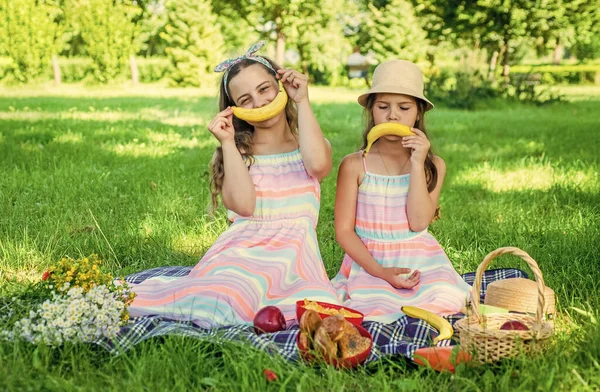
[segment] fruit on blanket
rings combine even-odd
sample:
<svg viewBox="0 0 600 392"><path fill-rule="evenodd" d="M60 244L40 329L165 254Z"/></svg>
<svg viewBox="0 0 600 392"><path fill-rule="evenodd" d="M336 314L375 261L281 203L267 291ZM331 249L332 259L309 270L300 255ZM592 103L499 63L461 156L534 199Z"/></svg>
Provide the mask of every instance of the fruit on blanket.
<svg viewBox="0 0 600 392"><path fill-rule="evenodd" d="M423 309L412 306L403 306L401 309L407 316L424 320L435 328L438 329L439 333L437 337L433 339L433 344L437 344L440 340L449 339L453 336L454 331L451 325L447 320L440 316L436 314Z"/></svg>
<svg viewBox="0 0 600 392"><path fill-rule="evenodd" d="M439 372L444 371L455 372L455 366L461 363L469 362L472 358L470 354L460 349L460 346L446 346L444 347L427 347L418 349L414 352L413 357L414 362L422 366L430 367L434 370Z"/></svg>
<svg viewBox="0 0 600 392"><path fill-rule="evenodd" d="M530 329L526 326L526 325L519 321L513 320L509 320L504 323L500 328L500 330L519 330L526 331Z"/></svg>
<svg viewBox="0 0 600 392"><path fill-rule="evenodd" d="M276 97L268 104L259 108L247 109L249 108L232 107L235 116L242 120L252 122L261 122L272 118L281 112L285 107L288 101L288 96L283 86L280 81L279 86L279 91Z"/></svg>
<svg viewBox="0 0 600 392"><path fill-rule="evenodd" d="M386 135L407 136L415 135L408 126L401 124L389 122L385 122L387 123L382 123L375 126L371 129L367 136L367 141L368 143L363 155L367 155L374 142L382 136Z"/></svg>
<svg viewBox="0 0 600 392"><path fill-rule="evenodd" d="M285 330L286 324L284 316L280 309L274 306L266 306L257 312L254 318L254 329L257 334L265 333L271 333L279 331Z"/></svg>

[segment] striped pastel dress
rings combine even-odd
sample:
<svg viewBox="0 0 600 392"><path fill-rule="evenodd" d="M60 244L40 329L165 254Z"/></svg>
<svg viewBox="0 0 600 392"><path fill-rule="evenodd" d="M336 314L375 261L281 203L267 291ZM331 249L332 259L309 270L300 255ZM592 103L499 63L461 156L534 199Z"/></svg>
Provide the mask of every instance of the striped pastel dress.
<svg viewBox="0 0 600 392"><path fill-rule="evenodd" d="M420 232L411 231L409 227L406 206L410 175L386 176L367 172L366 162L363 156L365 176L358 189L355 226L355 231L377 262L386 267L401 267L421 271L420 283L412 289L397 289L384 280L370 275L347 254L337 275L332 281L343 301L344 305L364 313L366 320L390 323L402 316L401 307L407 305L417 306L439 314L446 315L457 313L464 307L468 299L470 286L458 275L442 248L432 235L425 230Z"/></svg>
<svg viewBox="0 0 600 392"><path fill-rule="evenodd" d="M318 181L307 173L299 149L289 153L255 156L249 172L256 189L256 208L252 217L242 217L229 210L228 216L233 223L217 240L187 276L177 278L155 277L133 287L137 295L130 309L131 316L160 315L171 319L191 321L202 327L209 328L228 325L252 323L255 313L265 306L274 305L282 310L287 321L295 319L295 302L306 298L335 303L339 302L335 290L327 276L319 251L315 228L317 224L320 198L320 186Z"/></svg>

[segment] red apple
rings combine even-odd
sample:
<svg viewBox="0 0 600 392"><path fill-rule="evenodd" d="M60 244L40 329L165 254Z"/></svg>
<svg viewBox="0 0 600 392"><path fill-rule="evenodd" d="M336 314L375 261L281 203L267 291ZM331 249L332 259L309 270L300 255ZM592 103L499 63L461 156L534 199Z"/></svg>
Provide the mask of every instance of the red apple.
<svg viewBox="0 0 600 392"><path fill-rule="evenodd" d="M519 330L526 331L530 329L526 326L526 325L519 321L511 320L506 322L500 327L500 330Z"/></svg>
<svg viewBox="0 0 600 392"><path fill-rule="evenodd" d="M254 318L254 329L257 334L260 334L265 332L270 333L280 331L286 329L286 324L284 316L280 309L274 306L266 306L257 312Z"/></svg>

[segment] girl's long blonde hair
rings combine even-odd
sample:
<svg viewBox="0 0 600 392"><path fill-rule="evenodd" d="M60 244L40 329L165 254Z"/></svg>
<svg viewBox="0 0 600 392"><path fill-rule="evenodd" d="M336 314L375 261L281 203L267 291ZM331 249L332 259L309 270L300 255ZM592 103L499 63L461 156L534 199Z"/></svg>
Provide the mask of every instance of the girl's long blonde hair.
<svg viewBox="0 0 600 392"><path fill-rule="evenodd" d="M431 193L437 184L438 176L438 172L433 160L434 156L430 147L425 160L425 171L428 190ZM374 126L373 107L375 103L376 94L370 94L367 98L367 104L365 109L366 127L363 133L363 144L360 150L364 150L367 146L367 136L373 126ZM417 105L417 120L414 127L422 131L427 135L424 116L427 106L425 102L415 97Z"/></svg>
<svg viewBox="0 0 600 392"><path fill-rule="evenodd" d="M245 121L241 120L234 116L233 118L234 136L235 143L243 158L247 162L249 167L253 162L253 143L254 127ZM224 177L223 154L222 149L219 145L216 150L214 157L210 163L211 175L210 185L211 195L211 211L214 212L219 205L218 196L222 190ZM230 81L243 69L251 65L257 64L261 66L273 76L277 84L276 73L259 62L247 59L244 59L230 68L228 72L228 81L227 86L224 85L222 77L220 81L219 100L219 111L223 111L229 106L235 106L235 102L230 98L229 87ZM297 108L293 100L289 99L285 109L286 120L291 131L296 137L298 134L298 119ZM271 65L276 72L280 68L275 62L268 58L264 57Z"/></svg>

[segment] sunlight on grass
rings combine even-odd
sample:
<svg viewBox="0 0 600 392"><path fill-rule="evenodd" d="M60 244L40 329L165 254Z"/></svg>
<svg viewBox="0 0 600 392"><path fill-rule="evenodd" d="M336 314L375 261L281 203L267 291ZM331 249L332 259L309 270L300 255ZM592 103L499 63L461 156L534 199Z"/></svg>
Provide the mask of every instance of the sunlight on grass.
<svg viewBox="0 0 600 392"><path fill-rule="evenodd" d="M194 256L200 258L204 253L207 249L213 243L217 236L204 235L199 238L197 235L183 233L178 237L173 239L172 247L174 251L182 253L187 255Z"/></svg>
<svg viewBox="0 0 600 392"><path fill-rule="evenodd" d="M27 111L4 112L0 112L0 120L8 120L34 122L38 122L42 120L89 120L111 122L120 122L124 120L138 120L142 118L139 113L126 113L118 111L99 112L93 111L87 112L79 111L75 108L71 108L69 111L57 112Z"/></svg>
<svg viewBox="0 0 600 392"><path fill-rule="evenodd" d="M0 240L0 249L1 253L0 264L0 286L2 281L15 280L18 282L34 282L40 280L43 267L48 264L47 255L48 249L40 250L36 248L38 244L26 235L17 243Z"/></svg>
<svg viewBox="0 0 600 392"><path fill-rule="evenodd" d="M185 127L186 126L205 126L206 124L205 120L199 117L194 113L186 113L186 115L181 115L177 110L173 113L169 111L162 110L154 108L146 108L148 109L143 109L139 112L140 118L147 120L157 120L164 124L169 125Z"/></svg>
<svg viewBox="0 0 600 392"><path fill-rule="evenodd" d="M125 144L118 144L114 146L106 146L105 149L113 152L121 156L125 156L140 157L144 156L151 157L162 157L167 155L172 152L172 148L168 146L156 145L149 145L145 143L141 142L140 144L135 138L132 142Z"/></svg>
<svg viewBox="0 0 600 392"><path fill-rule="evenodd" d="M39 153L44 148L43 145L37 143L29 142L24 142L20 144L20 145L22 149L30 153Z"/></svg>
<svg viewBox="0 0 600 392"><path fill-rule="evenodd" d="M62 134L58 136L53 139L53 142L65 144L68 143L74 144L78 143L82 143L83 137L81 133L73 133L69 132Z"/></svg>
<svg viewBox="0 0 600 392"><path fill-rule="evenodd" d="M196 117L187 116L185 117L173 117L162 120L161 121L163 124L177 126L199 126L205 125L204 120Z"/></svg>
<svg viewBox="0 0 600 392"><path fill-rule="evenodd" d="M171 97L175 98L208 96L215 97L217 90L217 80L207 83L205 88L170 88L161 83L143 84L135 86L128 83L123 83L111 85L99 85L95 86L82 83L65 83L58 87L52 82L36 84L34 88L24 88L22 85L18 86L4 86L0 88L0 96L7 97L29 97L46 96L69 97L116 97L137 96L145 98L152 97Z"/></svg>
<svg viewBox="0 0 600 392"><path fill-rule="evenodd" d="M26 110L3 112L0 111L0 120L7 120L33 122L38 122L44 120L82 120L112 122L121 122L127 120L156 120L168 125L183 126L201 126L205 125L205 121L201 118L195 117L191 115L187 116L177 116L173 117L172 113L166 111L155 109L146 109L139 112L123 112L120 110L109 110L105 107L102 111L90 110L94 108L91 106L89 111L81 111L74 107L66 111L58 112L32 111Z"/></svg>
<svg viewBox="0 0 600 392"><path fill-rule="evenodd" d="M23 283L33 283L37 282L41 280L42 273L35 269L28 269L20 268L18 269L10 268L0 272L0 287L3 281L6 282L11 281L22 284Z"/></svg>
<svg viewBox="0 0 600 392"><path fill-rule="evenodd" d="M456 153L460 154L467 153L477 159L489 159L489 157L501 157L514 155L516 151L524 155L543 155L543 154L547 147L543 142L523 139L520 139L504 145L485 146L477 142L469 144L451 142L444 140L440 142L439 150L442 155L445 153Z"/></svg>
<svg viewBox="0 0 600 392"><path fill-rule="evenodd" d="M196 137L190 138L185 138L171 130L167 133L162 133L154 132L150 130L145 130L150 143L143 142L136 138L129 143L112 145L109 143L104 143L103 148L107 150L115 153L121 156L128 156L139 157L143 156L152 157L162 157L172 153L180 149L189 149L211 147L217 144L214 139L208 139L200 140Z"/></svg>
<svg viewBox="0 0 600 392"><path fill-rule="evenodd" d="M168 111L155 108L146 108L142 109L138 112L142 118L149 119L162 119L170 116L170 112Z"/></svg>
<svg viewBox="0 0 600 392"><path fill-rule="evenodd" d="M192 138L183 138L180 133L176 133L171 130L167 133L161 133L148 130L147 135L148 139L152 140L155 144L167 144L173 147L186 148L192 149L193 148L216 147L218 143L214 138L207 138L203 140L199 140L197 136L203 136L200 134L204 134L204 131L199 132Z"/></svg>
<svg viewBox="0 0 600 392"><path fill-rule="evenodd" d="M562 169L555 168L548 163L540 164L533 164L522 167L504 170L495 168L487 162L481 166L472 170L464 172L455 179L456 183L468 185L482 185L485 189L495 192L534 190L548 190L554 186L559 186L576 188L583 191L596 192L600 190L598 174L590 168L586 170Z"/></svg>
<svg viewBox="0 0 600 392"><path fill-rule="evenodd" d="M174 251L199 258L204 254L209 247L213 245L221 233L225 231L229 225L223 214L218 214L213 217L206 215L201 216L194 226L201 230L198 232L188 232L180 233L173 238L172 246Z"/></svg>

